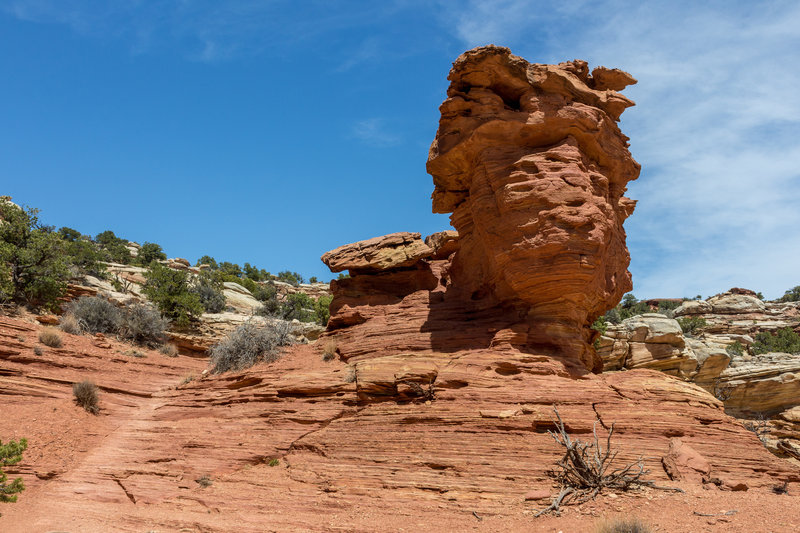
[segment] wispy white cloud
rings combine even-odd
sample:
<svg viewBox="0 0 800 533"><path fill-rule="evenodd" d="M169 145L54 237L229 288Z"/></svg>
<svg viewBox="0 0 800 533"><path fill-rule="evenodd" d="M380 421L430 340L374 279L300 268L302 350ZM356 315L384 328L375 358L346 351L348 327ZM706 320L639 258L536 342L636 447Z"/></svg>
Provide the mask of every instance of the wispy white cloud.
<svg viewBox="0 0 800 533"><path fill-rule="evenodd" d="M561 61L577 57L630 71L640 82L625 91L638 105L624 114L622 128L632 139L632 153L644 165L641 179L630 186L632 196L640 201L635 214L627 223L635 289L639 296L685 295L720 291L735 285L745 285L774 297L800 282L800 230L800 100L796 96L800 82L800 70L795 67L800 46L800 5L795 2L639 2L571 3L513 0L471 2L469 9L443 13L464 45L471 46L492 42L509 45L517 53L537 62Z"/></svg>
<svg viewBox="0 0 800 533"><path fill-rule="evenodd" d="M352 127L351 133L354 138L368 145L376 147L385 147L396 146L402 142L401 136L394 132L386 123L385 119L379 118L368 118L356 122Z"/></svg>
<svg viewBox="0 0 800 533"><path fill-rule="evenodd" d="M367 5L356 0L312 0L301 3L283 0L136 0L102 3L89 0L8 0L0 6L1 10L19 19L39 23L66 25L79 34L104 39L120 40L127 43L132 53L140 54L168 48L190 59L201 61L217 61L239 56L288 50L300 43L318 45L327 36L345 33L357 28L367 31L378 22L390 20L399 11L408 9L410 0L388 0ZM357 45L350 45L345 38L336 40L344 55L354 54L341 62L345 66L374 58L380 53L375 46L379 41L368 38Z"/></svg>

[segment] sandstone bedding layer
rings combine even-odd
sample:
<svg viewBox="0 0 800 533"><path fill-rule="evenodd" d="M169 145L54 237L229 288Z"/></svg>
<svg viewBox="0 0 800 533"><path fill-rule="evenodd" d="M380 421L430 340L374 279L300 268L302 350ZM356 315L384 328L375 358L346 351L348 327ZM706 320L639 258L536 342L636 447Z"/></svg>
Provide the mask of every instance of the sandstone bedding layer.
<svg viewBox="0 0 800 533"><path fill-rule="evenodd" d="M16 505L3 507L0 529L31 531L257 531L557 530L590 531L598 515L616 511L640 514L664 531L749 530L795 531L800 521L796 495L800 469L772 455L702 387L648 368L604 374L589 324L631 288L622 223L634 206L623 195L626 183L639 173L615 120L632 103L617 92L634 80L624 72L600 67L591 72L581 60L554 66L530 64L500 47L483 47L463 54L454 65L429 168L435 179L434 211L451 212L455 230L423 238L417 233L398 233L342 247L323 256L334 271L349 270L351 278L333 282L332 316L326 334L315 344L294 347L279 361L242 372L186 380L203 362L182 356L172 359L153 353L129 359L115 356L115 343L100 338L97 356L87 337L66 336L65 349L35 356L36 327L11 318L0 322L4 349L0 356L0 389L6 406L0 425L3 438L30 437L29 459L17 467L29 487ZM603 437L613 425L619 465L642 459L649 478L687 493L639 492L634 497L606 496L562 517L532 518L558 490L548 473L563 452L550 437L556 405L573 437L589 439L594 428ZM69 398L71 381L89 376L100 385L107 406L96 418L79 411ZM64 458L46 445L48 427L58 428L71 453Z"/></svg>

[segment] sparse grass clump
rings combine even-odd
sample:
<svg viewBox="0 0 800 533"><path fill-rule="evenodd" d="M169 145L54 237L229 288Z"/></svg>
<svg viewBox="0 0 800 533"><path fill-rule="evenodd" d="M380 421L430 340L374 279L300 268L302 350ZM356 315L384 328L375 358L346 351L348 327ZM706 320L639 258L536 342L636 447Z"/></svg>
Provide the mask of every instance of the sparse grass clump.
<svg viewBox="0 0 800 533"><path fill-rule="evenodd" d="M168 343L161 346L159 350L162 354L168 357L177 357L179 352L177 347L173 344Z"/></svg>
<svg viewBox="0 0 800 533"><path fill-rule="evenodd" d="M291 337L289 333L289 324L277 320L274 324L264 326L260 326L252 322L248 322L240 326L225 339L211 348L211 362L213 366L213 372L220 373L248 368L260 362L272 362L280 358L280 348L291 344Z"/></svg>
<svg viewBox="0 0 800 533"><path fill-rule="evenodd" d="M126 308L123 316L122 325L120 329L120 336L125 339L138 344L154 348L162 344L165 339L165 332L168 326L168 321L160 316L158 311L153 308L143 304L133 304Z"/></svg>
<svg viewBox="0 0 800 533"><path fill-rule="evenodd" d="M83 296L71 303L69 307L68 316L70 315L76 319L79 327L84 331L91 333L115 333L120 327L122 320L122 313L114 304L103 298Z"/></svg>
<svg viewBox="0 0 800 533"><path fill-rule="evenodd" d="M38 337L40 342L45 345L54 348L60 348L62 345L62 339L58 331L53 328L45 328L40 332Z"/></svg>
<svg viewBox="0 0 800 533"><path fill-rule="evenodd" d="M199 485L203 488L209 487L213 482L210 476L208 475L204 475L199 478L195 480Z"/></svg>
<svg viewBox="0 0 800 533"><path fill-rule="evenodd" d="M82 382L73 384L73 393L77 404L91 414L97 414L99 411L99 400L96 385L90 381L86 380Z"/></svg>
<svg viewBox="0 0 800 533"><path fill-rule="evenodd" d="M626 518L605 519L598 523L596 530L596 533L652 533L652 528L637 517L624 517Z"/></svg>
<svg viewBox="0 0 800 533"><path fill-rule="evenodd" d="M338 347L336 341L330 340L324 345L323 352L323 361L327 362L333 360L336 356Z"/></svg>
<svg viewBox="0 0 800 533"><path fill-rule="evenodd" d="M268 462L268 466L272 467L277 466L281 463L280 462L278 459L274 458Z"/></svg>
<svg viewBox="0 0 800 533"><path fill-rule="evenodd" d="M43 353L43 351L41 347L39 346L35 346L33 349L34 354L38 356L41 356Z"/></svg>

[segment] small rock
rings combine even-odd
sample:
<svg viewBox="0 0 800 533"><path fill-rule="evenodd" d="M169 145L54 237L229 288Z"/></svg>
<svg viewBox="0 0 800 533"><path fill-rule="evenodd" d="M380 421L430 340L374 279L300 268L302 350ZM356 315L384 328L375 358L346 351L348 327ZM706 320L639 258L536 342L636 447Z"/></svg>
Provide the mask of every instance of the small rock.
<svg viewBox="0 0 800 533"><path fill-rule="evenodd" d="M550 491L546 490L534 490L527 492L524 496L524 500L527 501L541 500L550 499L551 495Z"/></svg>

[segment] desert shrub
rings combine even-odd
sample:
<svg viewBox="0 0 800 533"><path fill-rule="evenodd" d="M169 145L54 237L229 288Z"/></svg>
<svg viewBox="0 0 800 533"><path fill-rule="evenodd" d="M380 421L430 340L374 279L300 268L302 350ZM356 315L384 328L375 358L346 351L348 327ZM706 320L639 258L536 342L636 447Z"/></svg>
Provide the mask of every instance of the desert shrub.
<svg viewBox="0 0 800 533"><path fill-rule="evenodd" d="M296 286L304 282L303 276L296 272L287 271L280 271L277 276L277 280L288 283L292 285Z"/></svg>
<svg viewBox="0 0 800 533"><path fill-rule="evenodd" d="M639 301L632 293L628 293L623 298L621 303L617 306L617 310L620 320L624 320L635 316L650 312L650 307L644 302Z"/></svg>
<svg viewBox="0 0 800 533"><path fill-rule="evenodd" d="M3 222L0 226L0 301L9 301L39 305L52 309L58 308L58 300L63 294L66 288L66 283L70 276L69 266L65 252L65 243L59 234L54 232L52 227L42 225L38 218L38 210L30 208L21 208L12 203L5 197L0 197L0 218Z"/></svg>
<svg viewBox="0 0 800 533"><path fill-rule="evenodd" d="M726 347L726 352L732 357L740 356L744 354L744 347L741 342L737 340L731 344Z"/></svg>
<svg viewBox="0 0 800 533"><path fill-rule="evenodd" d="M256 299L264 303L265 305L269 303L274 302L273 306L276 311L278 307L277 294L277 289L274 283L270 282L259 284L254 291L251 291Z"/></svg>
<svg viewBox="0 0 800 533"><path fill-rule="evenodd" d="M243 267L244 276L252 280L257 282L262 281L269 281L272 277L270 273L264 269L260 269L247 263L245 263Z"/></svg>
<svg viewBox="0 0 800 533"><path fill-rule="evenodd" d="M608 325L606 321L604 315L596 319L590 327L594 330L598 332L602 335L606 333Z"/></svg>
<svg viewBox="0 0 800 533"><path fill-rule="evenodd" d="M204 475L199 478L195 480L202 488L206 488L212 485L213 481L209 475Z"/></svg>
<svg viewBox="0 0 800 533"><path fill-rule="evenodd" d="M103 255L91 241L81 236L73 240L67 240L60 231L70 228L60 228L59 233L65 241L65 250L66 258L69 263L78 267L82 272L90 274L100 278L105 278L107 274L106 266L102 263L103 259Z"/></svg>
<svg viewBox="0 0 800 533"><path fill-rule="evenodd" d="M208 265L212 269L217 269L218 265L216 261L212 256L205 255L196 261L195 266Z"/></svg>
<svg viewBox="0 0 800 533"><path fill-rule="evenodd" d="M116 236L113 231L108 230L99 234L95 237L95 241L100 247L104 260L124 264L131 264L133 260L131 253L127 246L128 241Z"/></svg>
<svg viewBox="0 0 800 533"><path fill-rule="evenodd" d="M217 313L222 312L225 308L226 300L223 291L224 286L219 276L212 271L201 273L193 282L189 290L197 296L205 311L209 313Z"/></svg>
<svg viewBox="0 0 800 533"><path fill-rule="evenodd" d="M105 299L100 297L94 297L84 296L70 303L68 310L68 314L75 318L82 329L90 333L114 333L118 331L122 321L122 313L117 306Z"/></svg>
<svg viewBox="0 0 800 533"><path fill-rule="evenodd" d="M239 265L227 261L219 262L218 269L224 274L232 276L239 278L243 277L244 273Z"/></svg>
<svg viewBox="0 0 800 533"><path fill-rule="evenodd" d="M146 282L143 287L143 292L157 307L163 316L179 326L187 326L191 320L203 313L203 307L198 296L190 290L188 282L188 273L184 271L171 269L153 261L145 273Z"/></svg>
<svg viewBox="0 0 800 533"><path fill-rule="evenodd" d="M602 520L597 526L596 533L651 533L652 529L640 519L635 517L626 517L610 520Z"/></svg>
<svg viewBox="0 0 800 533"><path fill-rule="evenodd" d="M280 358L280 348L291 344L291 337L289 333L289 324L277 320L273 325L260 326L252 322L248 322L240 326L227 337L211 349L211 363L213 367L213 372L220 373L248 368L259 362L272 362Z"/></svg>
<svg viewBox="0 0 800 533"><path fill-rule="evenodd" d="M341 280L350 278L350 277L349 273L339 273L337 277L338 280Z"/></svg>
<svg viewBox="0 0 800 533"><path fill-rule="evenodd" d="M772 352L793 353L800 353L800 336L789 327L781 329L774 333L766 332L761 332L756 335L755 340L751 348L752 354L760 354Z"/></svg>
<svg viewBox="0 0 800 533"><path fill-rule="evenodd" d="M281 463L280 462L277 458L273 458L268 462L268 466L273 467L277 466Z"/></svg>
<svg viewBox="0 0 800 533"><path fill-rule="evenodd" d="M137 358L145 358L146 354L138 350L134 349L130 349L123 352L123 356L124 355Z"/></svg>
<svg viewBox="0 0 800 533"><path fill-rule="evenodd" d="M99 411L99 405L98 390L95 384L90 381L86 380L79 383L73 383L73 394L77 404L91 414L97 414Z"/></svg>
<svg viewBox="0 0 800 533"><path fill-rule="evenodd" d="M614 308L605 313L603 317L607 323L614 324L618 324L622 321L618 309Z"/></svg>
<svg viewBox="0 0 800 533"><path fill-rule="evenodd" d="M318 283L318 278L314 276L313 276L308 279L309 283L313 284Z"/></svg>
<svg viewBox="0 0 800 533"><path fill-rule="evenodd" d="M783 296L777 300L780 302L795 302L800 301L800 286L796 286L791 289L787 290Z"/></svg>
<svg viewBox="0 0 800 533"><path fill-rule="evenodd" d="M8 483L7 474L3 471L3 467L14 465L20 462L22 458L22 454L27 448L27 441L24 437L16 441L12 440L5 444L0 439L0 502L7 503L12 503L17 501L17 494L24 490L24 486L22 478L17 478Z"/></svg>
<svg viewBox="0 0 800 533"><path fill-rule="evenodd" d="M159 348L159 352L168 357L177 357L179 353L178 348L174 345L168 343L163 345Z"/></svg>
<svg viewBox="0 0 800 533"><path fill-rule="evenodd" d="M69 313L61 317L59 326L61 330L68 334L79 335L83 334L86 330L76 317L73 314Z"/></svg>
<svg viewBox="0 0 800 533"><path fill-rule="evenodd" d="M700 331L699 330L707 325L707 323L705 319L701 317L691 316L686 317L681 317L676 320L684 333L687 334L692 335Z"/></svg>
<svg viewBox="0 0 800 533"><path fill-rule="evenodd" d="M333 298L332 295L322 295L314 303L314 308L315 318L318 323L323 326L326 326L330 317L330 305Z"/></svg>
<svg viewBox="0 0 800 533"><path fill-rule="evenodd" d="M168 259L161 246L155 243L146 242L141 245L136 258L136 262L144 266L148 266L151 262L159 260L165 260Z"/></svg>
<svg viewBox="0 0 800 533"><path fill-rule="evenodd" d="M315 304L314 300L304 293L294 293L287 296L285 301L281 303L278 311L277 316L285 320L291 320L295 319L306 322L313 322L315 319Z"/></svg>
<svg viewBox="0 0 800 533"><path fill-rule="evenodd" d="M40 342L45 345L50 347L57 348L61 347L62 343L62 339L58 331L53 328L45 328L40 332L38 337Z"/></svg>
<svg viewBox="0 0 800 533"><path fill-rule="evenodd" d="M123 315L119 333L121 337L127 340L144 346L155 347L163 343L165 338L165 332L168 326L168 321L162 317L156 310L151 307L144 304L132 304L125 308Z"/></svg>
<svg viewBox="0 0 800 533"><path fill-rule="evenodd" d="M39 346L35 346L33 349L34 354L38 356L41 356L43 353L43 351L41 347Z"/></svg>

